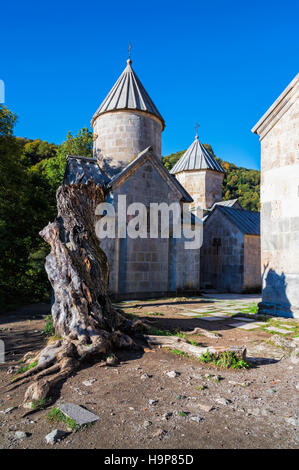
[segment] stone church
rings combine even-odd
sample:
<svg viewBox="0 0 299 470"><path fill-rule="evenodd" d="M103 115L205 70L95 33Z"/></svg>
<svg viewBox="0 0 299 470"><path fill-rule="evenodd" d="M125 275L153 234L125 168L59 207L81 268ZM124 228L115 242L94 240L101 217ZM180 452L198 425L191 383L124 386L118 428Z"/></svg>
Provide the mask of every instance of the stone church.
<svg viewBox="0 0 299 470"><path fill-rule="evenodd" d="M261 313L269 313L274 315L299 318L299 198L299 73L291 82L253 128L252 131L260 137L261 147L261 210L262 244L261 248L262 258L262 302L259 307Z"/></svg>
<svg viewBox="0 0 299 470"><path fill-rule="evenodd" d="M170 237L146 238L108 238L101 240L101 245L108 258L110 269L109 285L110 293L116 298L136 298L183 294L199 294L201 286L237 292L258 289L260 281L260 256L258 242L247 241L253 237L259 240L259 215L243 211L237 200L222 202L222 184L225 171L199 140L197 134L194 141L169 173L163 165L161 151L161 138L165 125L165 121L134 71L129 58L126 67L121 75L93 116L91 122L94 138L94 159L75 156L69 156L64 181L68 183L79 181L85 182L91 178L105 187L106 200L113 204L117 216L117 200L120 195L126 196L127 205L138 202L149 208L151 203L160 203L188 205L193 225L200 222L203 228L203 248L188 249L185 244L186 238L177 238L170 232ZM208 230L217 223L223 232ZM203 217L197 218L197 209L201 209ZM228 282L219 282L223 276ZM231 216L237 211L238 217Z"/></svg>

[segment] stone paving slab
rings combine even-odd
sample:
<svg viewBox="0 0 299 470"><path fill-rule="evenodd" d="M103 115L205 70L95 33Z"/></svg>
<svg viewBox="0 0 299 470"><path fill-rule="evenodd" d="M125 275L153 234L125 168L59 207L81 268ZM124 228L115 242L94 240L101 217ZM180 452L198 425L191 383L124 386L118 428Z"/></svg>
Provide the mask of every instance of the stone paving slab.
<svg viewBox="0 0 299 470"><path fill-rule="evenodd" d="M207 321L219 321L223 320L222 321L226 319L226 317L202 317L199 319Z"/></svg>
<svg viewBox="0 0 299 470"><path fill-rule="evenodd" d="M205 312L212 316L226 318L230 318L230 316L225 313L221 312Z"/></svg>
<svg viewBox="0 0 299 470"><path fill-rule="evenodd" d="M296 326L288 325L283 324L282 326L281 324L281 328L285 328L290 329L294 328Z"/></svg>
<svg viewBox="0 0 299 470"><path fill-rule="evenodd" d="M195 314L207 314L213 316L225 316L229 317L230 316L223 314L225 313L220 312L216 311L218 312L210 312L206 310L202 311L201 309L192 309L193 312L195 312Z"/></svg>
<svg viewBox="0 0 299 470"><path fill-rule="evenodd" d="M244 330L249 330L257 328L261 326L263 326L266 324L263 322L247 323L235 322L237 323L233 323L229 324L229 326L237 328L246 329Z"/></svg>
<svg viewBox="0 0 299 470"><path fill-rule="evenodd" d="M100 417L79 406L71 403L67 403L69 404L62 404L58 406L58 407L65 415L73 420L80 426L82 426L89 423L97 421Z"/></svg>
<svg viewBox="0 0 299 470"><path fill-rule="evenodd" d="M190 317L196 317L198 314L195 312L177 312L177 314Z"/></svg>
<svg viewBox="0 0 299 470"><path fill-rule="evenodd" d="M243 317L233 317L233 320L238 320L246 322L253 322L254 320L255 319L251 319Z"/></svg>
<svg viewBox="0 0 299 470"><path fill-rule="evenodd" d="M291 332L280 328L274 327L270 327L272 326L265 328L267 330L277 332L283 334L290 334Z"/></svg>

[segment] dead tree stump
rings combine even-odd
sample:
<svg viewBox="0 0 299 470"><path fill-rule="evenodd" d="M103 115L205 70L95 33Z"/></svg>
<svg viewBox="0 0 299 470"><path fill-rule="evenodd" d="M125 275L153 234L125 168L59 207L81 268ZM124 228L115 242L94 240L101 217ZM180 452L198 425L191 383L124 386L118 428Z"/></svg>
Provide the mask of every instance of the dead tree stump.
<svg viewBox="0 0 299 470"><path fill-rule="evenodd" d="M51 246L51 253L47 256L45 267L55 295L55 300L52 310L53 321L56 335L61 338L49 344L32 359L31 363L37 363L37 365L15 379L20 385L34 378L25 394L25 402L49 397L55 385L65 379L80 366L80 363L94 355L105 355L117 348L134 346L134 342L128 334L133 333L142 322L132 322L119 310L113 307L107 292L109 272L108 263L95 232L96 218L95 210L98 204L104 201L103 188L91 181L86 184L81 183L60 186L56 194L58 214L54 222L48 224L40 233L41 237Z"/></svg>

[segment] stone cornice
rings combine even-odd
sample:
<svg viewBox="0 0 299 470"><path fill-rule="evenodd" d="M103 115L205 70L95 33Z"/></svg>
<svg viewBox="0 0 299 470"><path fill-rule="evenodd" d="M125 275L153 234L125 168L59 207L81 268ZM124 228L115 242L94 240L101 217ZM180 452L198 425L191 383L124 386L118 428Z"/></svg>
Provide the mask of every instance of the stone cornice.
<svg viewBox="0 0 299 470"><path fill-rule="evenodd" d="M129 109L119 109L107 111L97 114L94 115L91 121L91 127L93 127L96 120L100 117L109 114L125 113L129 115L130 114L136 114L145 116L152 119L157 122L161 127L162 132L166 127L165 122L162 122L158 117L151 113L146 111L142 111L137 109L131 109L127 108Z"/></svg>
<svg viewBox="0 0 299 470"><path fill-rule="evenodd" d="M260 136L261 141L265 136L274 126L282 117L291 106L295 103L298 98L299 90L299 72L295 77L267 111L252 129L251 131L256 134Z"/></svg>

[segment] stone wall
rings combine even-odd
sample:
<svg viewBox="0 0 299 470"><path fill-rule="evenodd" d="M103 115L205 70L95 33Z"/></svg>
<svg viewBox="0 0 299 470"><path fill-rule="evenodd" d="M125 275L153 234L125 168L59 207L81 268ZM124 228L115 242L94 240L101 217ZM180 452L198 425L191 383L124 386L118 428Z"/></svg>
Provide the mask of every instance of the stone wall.
<svg viewBox="0 0 299 470"><path fill-rule="evenodd" d="M204 224L203 239L203 244L201 249L200 264L201 274L200 283L202 288L213 288L220 291L233 292L243 292L244 288L244 236L221 212L216 209L206 221Z"/></svg>
<svg viewBox="0 0 299 470"><path fill-rule="evenodd" d="M212 207L215 202L220 202L222 199L222 193L223 173L209 170L194 170L190 171L185 171L175 175L178 180L192 197L194 201L191 205L191 209L198 206L204 209L208 209Z"/></svg>
<svg viewBox="0 0 299 470"><path fill-rule="evenodd" d="M151 296L161 296L169 293L184 292L190 292L195 293L199 291L200 250L188 250L184 248L184 239L164 238L150 239L148 234L148 238L127 239L106 239L101 241L101 245L108 258L110 268L109 289L113 296L119 298L143 298ZM113 194L116 210L117 206L118 195L122 194L127 196L127 206L133 202L141 202L148 207L154 202L171 204L180 200L178 193L172 190L164 179L150 161L145 160L137 170L132 172L128 178L113 188Z"/></svg>
<svg viewBox="0 0 299 470"><path fill-rule="evenodd" d="M260 136L261 144L261 260L263 286L261 312L279 315L299 317L299 209L299 76L297 76L252 130Z"/></svg>
<svg viewBox="0 0 299 470"><path fill-rule="evenodd" d="M98 116L93 125L94 139L94 157L100 160L104 158L106 164L117 167L122 167L128 163L147 147L152 146L155 154L161 158L161 139L162 125L159 119L149 114L138 111L124 110L125 111L108 112Z"/></svg>
<svg viewBox="0 0 299 470"><path fill-rule="evenodd" d="M260 235L250 235L246 234L244 241L244 279L243 288L244 292L261 292L261 258Z"/></svg>

